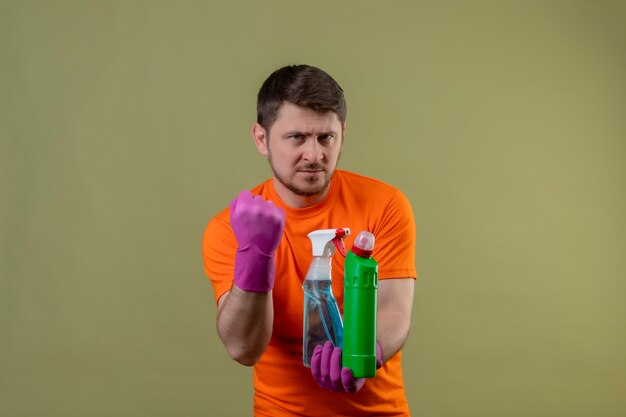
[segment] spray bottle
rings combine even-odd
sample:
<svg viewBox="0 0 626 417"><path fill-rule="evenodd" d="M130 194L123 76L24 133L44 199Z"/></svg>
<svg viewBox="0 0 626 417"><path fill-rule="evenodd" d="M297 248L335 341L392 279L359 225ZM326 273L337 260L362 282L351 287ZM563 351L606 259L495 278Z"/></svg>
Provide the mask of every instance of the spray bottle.
<svg viewBox="0 0 626 417"><path fill-rule="evenodd" d="M351 250L347 254L344 267L344 340L342 358L342 366L350 368L355 378L365 378L374 377L376 372L376 328L377 308L378 264L371 256L374 246L374 234L363 230L357 237Z"/></svg>
<svg viewBox="0 0 626 417"><path fill-rule="evenodd" d="M309 367L314 348L318 345L323 345L328 339L337 347L341 347L343 342L343 324L337 303L332 292L331 277L332 258L336 248L345 257L346 249L342 238L350 234L350 229L346 228L330 229L317 230L308 234L312 243L313 259L303 284L304 294L303 353L303 362L305 366Z"/></svg>

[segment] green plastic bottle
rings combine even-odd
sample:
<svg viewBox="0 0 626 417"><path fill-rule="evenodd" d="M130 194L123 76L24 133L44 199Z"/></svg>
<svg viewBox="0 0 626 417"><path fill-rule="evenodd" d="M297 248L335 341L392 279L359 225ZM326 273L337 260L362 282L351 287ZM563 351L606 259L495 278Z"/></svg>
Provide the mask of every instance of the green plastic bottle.
<svg viewBox="0 0 626 417"><path fill-rule="evenodd" d="M376 328L377 308L378 264L371 256L374 246L374 235L366 231L361 231L355 240L352 250L347 253L344 268L344 317L342 365L351 369L355 378L367 378L374 377L376 372Z"/></svg>

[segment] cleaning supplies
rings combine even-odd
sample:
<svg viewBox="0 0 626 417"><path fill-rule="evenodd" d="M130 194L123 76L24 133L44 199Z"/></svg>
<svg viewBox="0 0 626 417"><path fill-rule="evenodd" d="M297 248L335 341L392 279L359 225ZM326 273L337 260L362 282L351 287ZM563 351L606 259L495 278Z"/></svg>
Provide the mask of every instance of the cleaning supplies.
<svg viewBox="0 0 626 417"><path fill-rule="evenodd" d="M342 365L351 369L355 378L365 378L374 377L376 372L376 330L377 308L378 264L371 256L374 246L374 234L362 230L357 237L351 250L347 254L344 267L344 334L342 360Z"/></svg>
<svg viewBox="0 0 626 417"><path fill-rule="evenodd" d="M311 359L315 346L322 345L329 339L337 347L341 347L343 342L343 324L337 303L332 292L331 281L332 256L337 248L343 256L347 255L343 239L350 234L350 229L346 228L326 229L313 231L307 235L312 243L313 259L303 284L304 296L303 351L303 362L305 366L310 367Z"/></svg>

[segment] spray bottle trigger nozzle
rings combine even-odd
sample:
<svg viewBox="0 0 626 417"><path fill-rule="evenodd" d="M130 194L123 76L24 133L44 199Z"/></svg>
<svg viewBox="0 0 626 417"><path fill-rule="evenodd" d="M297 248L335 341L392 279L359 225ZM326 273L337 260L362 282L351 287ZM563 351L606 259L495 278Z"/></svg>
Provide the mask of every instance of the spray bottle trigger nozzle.
<svg viewBox="0 0 626 417"><path fill-rule="evenodd" d="M347 254L347 250L343 239L344 237L349 235L350 233L350 229L346 228L337 228L335 237L332 241L337 249L341 255L345 257Z"/></svg>

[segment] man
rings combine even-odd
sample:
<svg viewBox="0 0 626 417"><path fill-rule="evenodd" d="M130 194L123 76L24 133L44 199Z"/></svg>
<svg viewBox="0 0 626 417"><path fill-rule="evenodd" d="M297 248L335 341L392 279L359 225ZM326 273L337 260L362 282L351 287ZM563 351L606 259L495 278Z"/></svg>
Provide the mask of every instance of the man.
<svg viewBox="0 0 626 417"><path fill-rule="evenodd" d="M269 76L258 93L256 122L251 131L257 150L268 159L274 176L249 191L244 191L208 224L203 240L203 255L205 270L213 285L218 306L217 325L218 333L230 356L239 363L254 367L254 409L256 417L299 416L344 416L367 415L409 416L402 378L400 350L408 336L416 274L414 265L415 231L413 215L409 202L399 190L380 181L336 169L344 141L346 108L343 91L332 77L320 69L304 65L282 67ZM349 369L341 367L341 349L329 343L315 348L310 370L302 365L303 299L302 283L312 259L311 243L306 235L313 230L348 227L354 232L345 242L348 249L360 230L370 231L377 237L373 256L379 263L377 334L378 371L373 379L355 379ZM333 257L333 290L339 306L343 308L343 258L338 254Z"/></svg>

